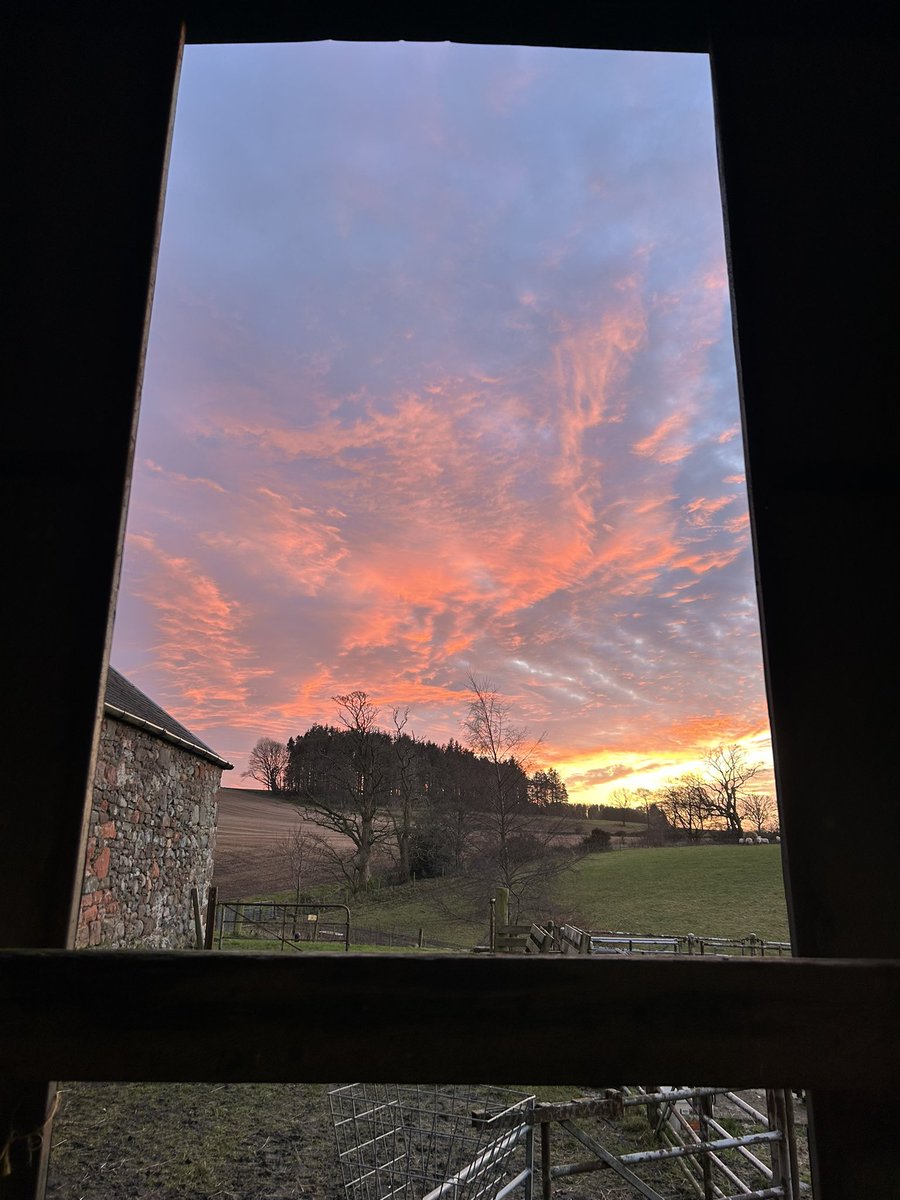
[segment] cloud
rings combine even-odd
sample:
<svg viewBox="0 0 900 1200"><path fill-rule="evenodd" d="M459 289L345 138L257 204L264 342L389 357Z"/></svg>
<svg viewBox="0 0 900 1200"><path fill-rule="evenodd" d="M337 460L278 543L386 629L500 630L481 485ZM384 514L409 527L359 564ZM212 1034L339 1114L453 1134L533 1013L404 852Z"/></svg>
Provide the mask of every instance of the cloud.
<svg viewBox="0 0 900 1200"><path fill-rule="evenodd" d="M765 719L707 68L692 56L622 55L534 48L330 44L188 49L172 158L116 639L118 662L191 727L214 730L233 754L262 734L285 737L334 714L330 696L361 686L385 706L410 704L423 735L459 736L467 669L492 674L583 794L675 764L712 735Z"/></svg>

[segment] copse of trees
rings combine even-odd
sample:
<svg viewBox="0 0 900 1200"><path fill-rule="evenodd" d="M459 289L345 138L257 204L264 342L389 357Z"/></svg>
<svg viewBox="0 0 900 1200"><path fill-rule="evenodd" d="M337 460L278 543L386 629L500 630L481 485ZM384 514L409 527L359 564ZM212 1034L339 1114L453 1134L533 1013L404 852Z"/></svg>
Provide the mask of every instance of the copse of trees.
<svg viewBox="0 0 900 1200"><path fill-rule="evenodd" d="M409 726L408 709L392 709L387 722L364 690L335 696L336 722L332 725L316 724L284 744L262 737L255 746L247 773L271 790L293 796L305 821L323 830L315 849L319 862L328 862L354 894L367 888L375 865L389 865L395 882L447 873L484 878L488 888L500 883L508 887L515 904L540 881L572 858L559 847L557 815L566 810L567 788L555 770L539 768L529 773L540 739L533 741L512 719L509 704L488 683L471 676L461 739L439 744L416 736Z"/></svg>

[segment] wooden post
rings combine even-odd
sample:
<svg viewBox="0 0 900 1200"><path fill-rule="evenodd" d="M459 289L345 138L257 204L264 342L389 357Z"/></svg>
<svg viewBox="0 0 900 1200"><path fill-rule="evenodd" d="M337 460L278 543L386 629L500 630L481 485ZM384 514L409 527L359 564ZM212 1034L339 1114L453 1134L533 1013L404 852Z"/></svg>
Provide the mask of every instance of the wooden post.
<svg viewBox="0 0 900 1200"><path fill-rule="evenodd" d="M491 953L496 953L496 898L491 896L490 903L489 943Z"/></svg>
<svg viewBox="0 0 900 1200"><path fill-rule="evenodd" d="M697 1109L699 1121L699 1132L702 1142L708 1142L710 1133L709 1119L712 1115L712 1096L706 1095L697 1098ZM700 1163L702 1174L702 1181L704 1200L714 1200L715 1195L713 1175L713 1167L709 1153L703 1153L700 1157Z"/></svg>
<svg viewBox="0 0 900 1200"><path fill-rule="evenodd" d="M787 1150L790 1162L792 1190L790 1194L792 1200L800 1200L801 1186L794 1114L793 1096L790 1088L785 1088L783 1092L785 1127L785 1133L787 1140Z"/></svg>
<svg viewBox="0 0 900 1200"><path fill-rule="evenodd" d="M419 927L418 934L418 948L423 948L424 936L424 931L423 927Z"/></svg>
<svg viewBox="0 0 900 1200"><path fill-rule="evenodd" d="M201 914L199 895L198 889L195 886L190 889L190 898L193 914L195 933L195 948L198 950L203 950L205 943L205 938Z"/></svg>
<svg viewBox="0 0 900 1200"><path fill-rule="evenodd" d="M551 1151L550 1122L541 1122L541 1166L542 1188L542 1200L552 1200L553 1183L551 1173Z"/></svg>
<svg viewBox="0 0 900 1200"><path fill-rule="evenodd" d="M508 888L502 887L498 887L495 896L495 915L496 921L495 928L497 932L504 931L509 924L509 892Z"/></svg>
<svg viewBox="0 0 900 1200"><path fill-rule="evenodd" d="M208 890L206 914L204 949L210 951L213 947L217 906L217 887L211 885Z"/></svg>
<svg viewBox="0 0 900 1200"><path fill-rule="evenodd" d="M524 1200L534 1200L535 1146L534 1098L527 1102L524 1148L525 1168L527 1172L523 1188Z"/></svg>

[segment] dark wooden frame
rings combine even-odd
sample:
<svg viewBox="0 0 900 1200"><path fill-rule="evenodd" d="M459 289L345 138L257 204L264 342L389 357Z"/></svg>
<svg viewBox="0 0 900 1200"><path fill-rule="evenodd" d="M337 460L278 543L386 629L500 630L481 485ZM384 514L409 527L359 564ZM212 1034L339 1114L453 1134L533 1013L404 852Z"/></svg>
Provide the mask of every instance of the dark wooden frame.
<svg viewBox="0 0 900 1200"><path fill-rule="evenodd" d="M749 1006L730 990L732 965L658 964L600 964L577 984L637 1038L626 1009L639 1003L638 981L664 992L666 1005L646 999L641 1056L617 1060L596 1035L585 1040L584 1080L631 1062L675 1069L693 1011L720 1002L708 1018L717 1035L695 1046L696 1078L713 1083L742 1062L749 1081L779 1046L797 1077L766 1082L812 1084L813 1167L819 1199L893 1196L897 1177L884 1072L891 1021L896 1019L896 964L860 961L900 959L900 931L894 896L898 854L893 745L897 657L890 531L896 533L898 460L892 244L898 201L894 174L896 41L889 6L867 0L828 9L800 2L715 4L710 0L606 0L528 18L396 3L361 17L279 0L149 0L134 6L35 1L7 19L4 42L12 213L5 226L12 272L3 484L7 567L5 672L6 804L0 810L0 946L17 947L3 962L0 1117L21 1131L40 1127L47 1109L47 1076L141 1073L146 1063L123 1036L116 1044L117 1068L87 1045L102 980L120 990L111 1005L134 1003L135 1028L152 1027L164 1005L139 1001L138 981L209 1000L221 969L214 954L179 963L152 955L68 955L83 858L85 814L118 573L150 292L183 23L191 40L302 40L319 37L440 38L711 52L768 691L776 757L792 935L797 953L825 960L844 1015L817 1002L823 963L747 963ZM456 964L466 987L505 998L492 1059L512 1081L519 1046L528 1038L531 1079L548 1078L558 1047L532 1036L538 1016L555 1028L575 996L547 964ZM313 999L339 991L372 1025L344 1035L358 1050L356 1074L387 1078L390 1066L375 1049L384 1009L364 998L380 979L438 1010L443 966L351 959L330 983L331 966L295 963L290 985ZM183 1078L282 1078L238 1048L224 1065L211 1041L187 1060ZM451 1076L469 1030L461 1003L446 1014L422 1064L430 1077ZM244 1014L277 1030L294 1020L273 992L253 989ZM37 1160L0 1183L0 1195L39 1195L43 1168ZM297 1060L295 1079L346 1061L337 1047L315 1062ZM797 1033L806 1012L810 1037Z"/></svg>

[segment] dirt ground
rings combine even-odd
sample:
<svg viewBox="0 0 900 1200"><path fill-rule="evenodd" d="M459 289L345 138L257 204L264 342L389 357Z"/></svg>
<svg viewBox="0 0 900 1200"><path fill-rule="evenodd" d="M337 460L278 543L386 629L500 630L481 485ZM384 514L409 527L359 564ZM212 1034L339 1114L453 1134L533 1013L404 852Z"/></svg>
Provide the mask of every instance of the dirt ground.
<svg viewBox="0 0 900 1200"><path fill-rule="evenodd" d="M279 842L299 827L319 838L325 837L332 845L349 844L338 835L330 834L302 820L295 806L289 801L274 799L267 793L248 789L222 788L218 794L218 823L213 883L218 887L220 899L237 899L290 888L294 883L288 860L279 848Z"/></svg>
<svg viewBox="0 0 900 1200"><path fill-rule="evenodd" d="M62 1084L60 1110L55 1123L47 1196L64 1200L344 1200L326 1085L198 1084ZM615 1154L657 1148L641 1109L631 1109L624 1122L614 1126L604 1121L583 1119L577 1124ZM554 1186L554 1200L631 1200L637 1193L609 1170L557 1180ZM667 1198L680 1200L693 1194L675 1163L638 1167L638 1175ZM552 1129L552 1163L580 1162L591 1156L556 1125ZM805 1161L805 1110L799 1106L798 1138ZM580 1089L556 1089L544 1097L556 1101L580 1094ZM756 1107L766 1107L762 1093L743 1094ZM745 1119L734 1132L750 1132ZM731 1164L752 1178L735 1158Z"/></svg>

